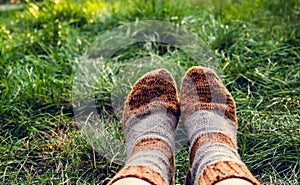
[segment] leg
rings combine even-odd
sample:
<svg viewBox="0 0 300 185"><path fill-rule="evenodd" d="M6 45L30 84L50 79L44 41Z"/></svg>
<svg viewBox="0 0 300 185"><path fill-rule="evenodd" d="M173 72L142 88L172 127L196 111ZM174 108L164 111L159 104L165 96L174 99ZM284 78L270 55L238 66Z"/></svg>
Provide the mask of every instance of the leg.
<svg viewBox="0 0 300 185"><path fill-rule="evenodd" d="M124 127L126 143L127 160L124 168L119 171L112 179L109 184L119 185L136 183L147 184L165 185L174 184L173 174L174 168L174 136L179 117L179 102L175 83L170 73L163 69L160 69L146 74L135 83L125 103L123 118L122 122Z"/></svg>
<svg viewBox="0 0 300 185"><path fill-rule="evenodd" d="M251 185L253 184L248 181L243 179L237 178L228 178L230 179L226 179L221 181L215 184L218 185Z"/></svg>
<svg viewBox="0 0 300 185"><path fill-rule="evenodd" d="M237 143L236 134L237 124L235 103L232 97L213 70L202 67L192 67L186 74L182 81L180 96L181 102L181 115L191 143L190 156L190 168L187 180L187 184L202 184L209 185L213 184L224 185L233 182L237 184L241 182L253 184L259 184L241 160L237 151Z"/></svg>
<svg viewBox="0 0 300 185"><path fill-rule="evenodd" d="M119 180L112 184L115 185L152 185L146 181L142 180L138 178L132 177L126 177L128 178L124 178Z"/></svg>

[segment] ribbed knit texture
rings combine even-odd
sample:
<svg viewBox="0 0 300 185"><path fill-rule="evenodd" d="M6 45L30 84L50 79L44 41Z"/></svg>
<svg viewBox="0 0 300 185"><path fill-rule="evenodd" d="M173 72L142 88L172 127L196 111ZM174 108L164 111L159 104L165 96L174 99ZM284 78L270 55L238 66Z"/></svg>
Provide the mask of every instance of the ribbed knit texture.
<svg viewBox="0 0 300 185"><path fill-rule="evenodd" d="M180 113L179 108L179 101L174 80L170 73L164 69L160 69L148 73L139 79L134 85L126 100L124 110L123 118L122 122L124 127L127 157L125 167L118 172L109 183L109 185L123 178L130 177L135 177L146 181L154 185L165 185L174 184L174 179L173 175L174 171L174 136Z"/></svg>
<svg viewBox="0 0 300 185"><path fill-rule="evenodd" d="M208 185L212 185L225 179L234 177L244 179L254 184L259 184L241 160L237 151L237 141L236 136L237 124L235 103L231 95L214 72L213 70L202 67L193 67L187 72L182 81L180 96L181 104L180 106L182 119L188 134L191 145L190 154L190 169L186 180L186 184L197 185L195 184Z"/></svg>

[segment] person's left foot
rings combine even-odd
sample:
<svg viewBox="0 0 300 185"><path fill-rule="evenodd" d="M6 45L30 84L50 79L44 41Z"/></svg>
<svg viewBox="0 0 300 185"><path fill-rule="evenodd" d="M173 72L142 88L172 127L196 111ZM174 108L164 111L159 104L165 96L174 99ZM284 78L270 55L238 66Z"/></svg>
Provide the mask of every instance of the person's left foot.
<svg viewBox="0 0 300 185"><path fill-rule="evenodd" d="M174 136L180 113L178 97L174 79L168 71L164 69L160 69L148 73L139 79L134 85L126 100L124 110L123 119L122 121L125 131L127 158L125 167L118 172L109 183L109 185L121 179L128 177L135 177L148 182L151 184L162 185L174 184L174 179L173 175L174 167Z"/></svg>

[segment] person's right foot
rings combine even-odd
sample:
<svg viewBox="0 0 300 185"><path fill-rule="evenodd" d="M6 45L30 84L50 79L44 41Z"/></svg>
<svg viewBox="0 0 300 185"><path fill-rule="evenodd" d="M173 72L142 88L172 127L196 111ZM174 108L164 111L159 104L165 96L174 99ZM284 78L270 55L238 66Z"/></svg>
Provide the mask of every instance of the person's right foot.
<svg viewBox="0 0 300 185"><path fill-rule="evenodd" d="M256 185L259 183L253 176L241 160L237 151L237 144L236 134L237 124L235 103L231 95L212 69L201 67L193 67L187 71L182 81L180 95L180 106L182 119L188 134L191 145L190 154L190 167L187 179L185 184L194 184L209 185L214 184L228 178L239 178L244 179Z"/></svg>

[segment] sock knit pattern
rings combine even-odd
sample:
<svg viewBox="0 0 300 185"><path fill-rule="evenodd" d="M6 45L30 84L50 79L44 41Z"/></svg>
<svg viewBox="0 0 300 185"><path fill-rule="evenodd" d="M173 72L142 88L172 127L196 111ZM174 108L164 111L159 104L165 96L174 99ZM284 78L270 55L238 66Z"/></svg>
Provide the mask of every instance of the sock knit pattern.
<svg viewBox="0 0 300 185"><path fill-rule="evenodd" d="M236 136L237 124L235 103L231 95L214 72L213 70L202 67L193 67L187 72L182 81L180 96L181 116L188 134L191 145L190 152L190 169L186 180L186 184L197 184L210 185L221 181L225 179L234 177L244 179L254 184L259 184L241 160L237 150L237 140Z"/></svg>
<svg viewBox="0 0 300 185"><path fill-rule="evenodd" d="M186 117L199 110L211 110L223 116L225 116L231 120L236 123L237 122L236 118L235 103L232 97L228 91L217 76L212 69L201 67L194 67L189 69L182 81L180 97L181 111L181 115L182 121L185 121Z"/></svg>
<svg viewBox="0 0 300 185"><path fill-rule="evenodd" d="M123 117L122 121L124 128L126 143L126 149L127 157L125 167L118 172L108 184L112 184L118 180L128 177L135 177L146 181L154 185L165 185L174 184L174 179L173 175L174 169L174 136L180 113L179 108L179 102L174 79L169 72L164 69L159 69L146 74L135 83L125 102Z"/></svg>

